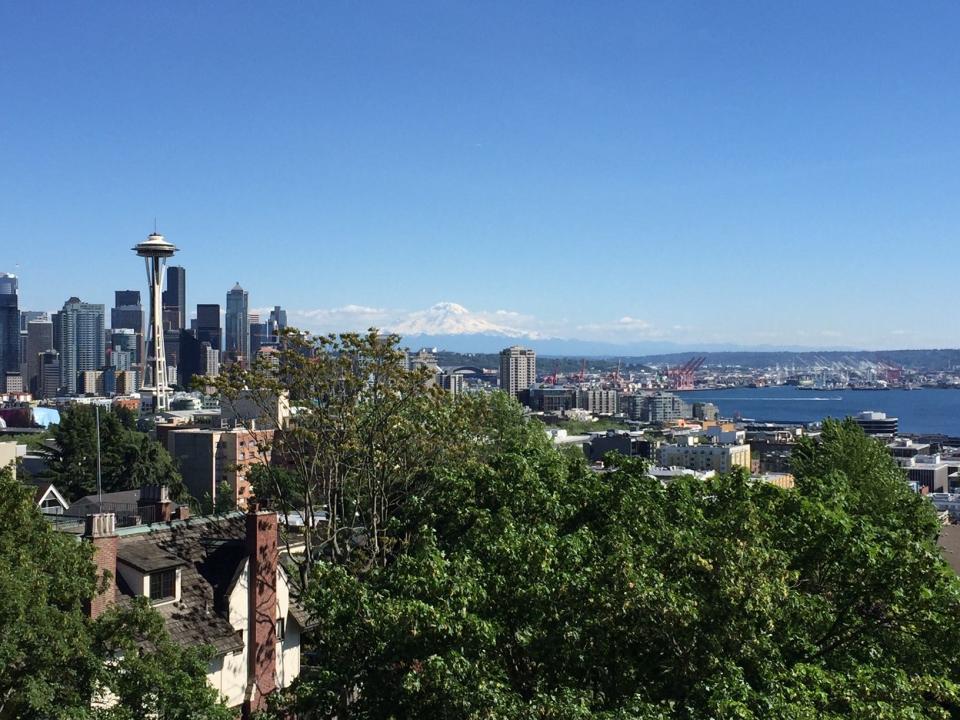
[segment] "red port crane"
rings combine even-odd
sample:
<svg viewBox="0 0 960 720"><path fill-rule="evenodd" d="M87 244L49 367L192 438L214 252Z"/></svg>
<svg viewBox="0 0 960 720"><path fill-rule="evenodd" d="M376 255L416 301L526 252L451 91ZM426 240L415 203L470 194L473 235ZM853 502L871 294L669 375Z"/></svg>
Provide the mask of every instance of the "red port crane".
<svg viewBox="0 0 960 720"><path fill-rule="evenodd" d="M706 357L692 357L683 365L672 368L668 368L667 375L672 389L677 390L690 390L694 388L694 380L695 372L705 363Z"/></svg>

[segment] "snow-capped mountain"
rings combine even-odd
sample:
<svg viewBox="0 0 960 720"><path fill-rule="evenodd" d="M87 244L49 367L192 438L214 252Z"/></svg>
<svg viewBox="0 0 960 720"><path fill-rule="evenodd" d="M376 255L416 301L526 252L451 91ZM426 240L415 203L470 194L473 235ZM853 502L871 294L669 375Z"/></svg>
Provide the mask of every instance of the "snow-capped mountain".
<svg viewBox="0 0 960 720"><path fill-rule="evenodd" d="M426 310L410 313L405 319L388 329L405 337L424 336L447 336L478 335L511 338L540 339L545 337L539 333L510 326L493 321L484 314L474 313L458 304L450 302L440 302ZM503 314L509 318L510 314Z"/></svg>

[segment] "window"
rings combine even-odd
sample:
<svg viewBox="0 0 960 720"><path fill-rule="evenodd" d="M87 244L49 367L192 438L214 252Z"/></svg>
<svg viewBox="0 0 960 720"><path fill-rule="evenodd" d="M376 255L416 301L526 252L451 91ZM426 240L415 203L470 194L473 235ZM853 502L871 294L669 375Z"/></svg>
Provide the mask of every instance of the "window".
<svg viewBox="0 0 960 720"><path fill-rule="evenodd" d="M158 602L175 599L176 591L176 569L171 569L150 575L150 599L154 602Z"/></svg>
<svg viewBox="0 0 960 720"><path fill-rule="evenodd" d="M285 638L285 618L279 618L276 622L276 632L277 640L282 642Z"/></svg>

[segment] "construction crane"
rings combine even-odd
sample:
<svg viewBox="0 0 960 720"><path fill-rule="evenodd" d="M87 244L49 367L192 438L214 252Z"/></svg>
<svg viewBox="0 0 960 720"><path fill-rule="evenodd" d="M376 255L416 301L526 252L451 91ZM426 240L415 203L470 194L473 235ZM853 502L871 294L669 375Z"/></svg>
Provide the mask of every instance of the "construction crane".
<svg viewBox="0 0 960 720"><path fill-rule="evenodd" d="M583 383L585 379L586 362L584 358L581 362L579 373L575 376L579 384Z"/></svg>

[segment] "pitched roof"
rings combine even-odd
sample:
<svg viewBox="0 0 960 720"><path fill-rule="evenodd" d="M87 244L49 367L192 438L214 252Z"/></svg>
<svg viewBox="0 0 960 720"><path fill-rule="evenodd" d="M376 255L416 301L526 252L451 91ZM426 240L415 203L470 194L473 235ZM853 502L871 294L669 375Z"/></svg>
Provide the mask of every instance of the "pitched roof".
<svg viewBox="0 0 960 720"><path fill-rule="evenodd" d="M244 516L238 512L223 516L207 517L119 530L118 559L123 563L129 558L137 558L146 565L175 562L181 564L181 597L179 601L156 606L173 641L186 646L207 644L213 646L220 655L243 649L242 635L232 627L226 617L226 593L231 580L247 558ZM134 593L125 584L118 582L118 602L123 602Z"/></svg>

